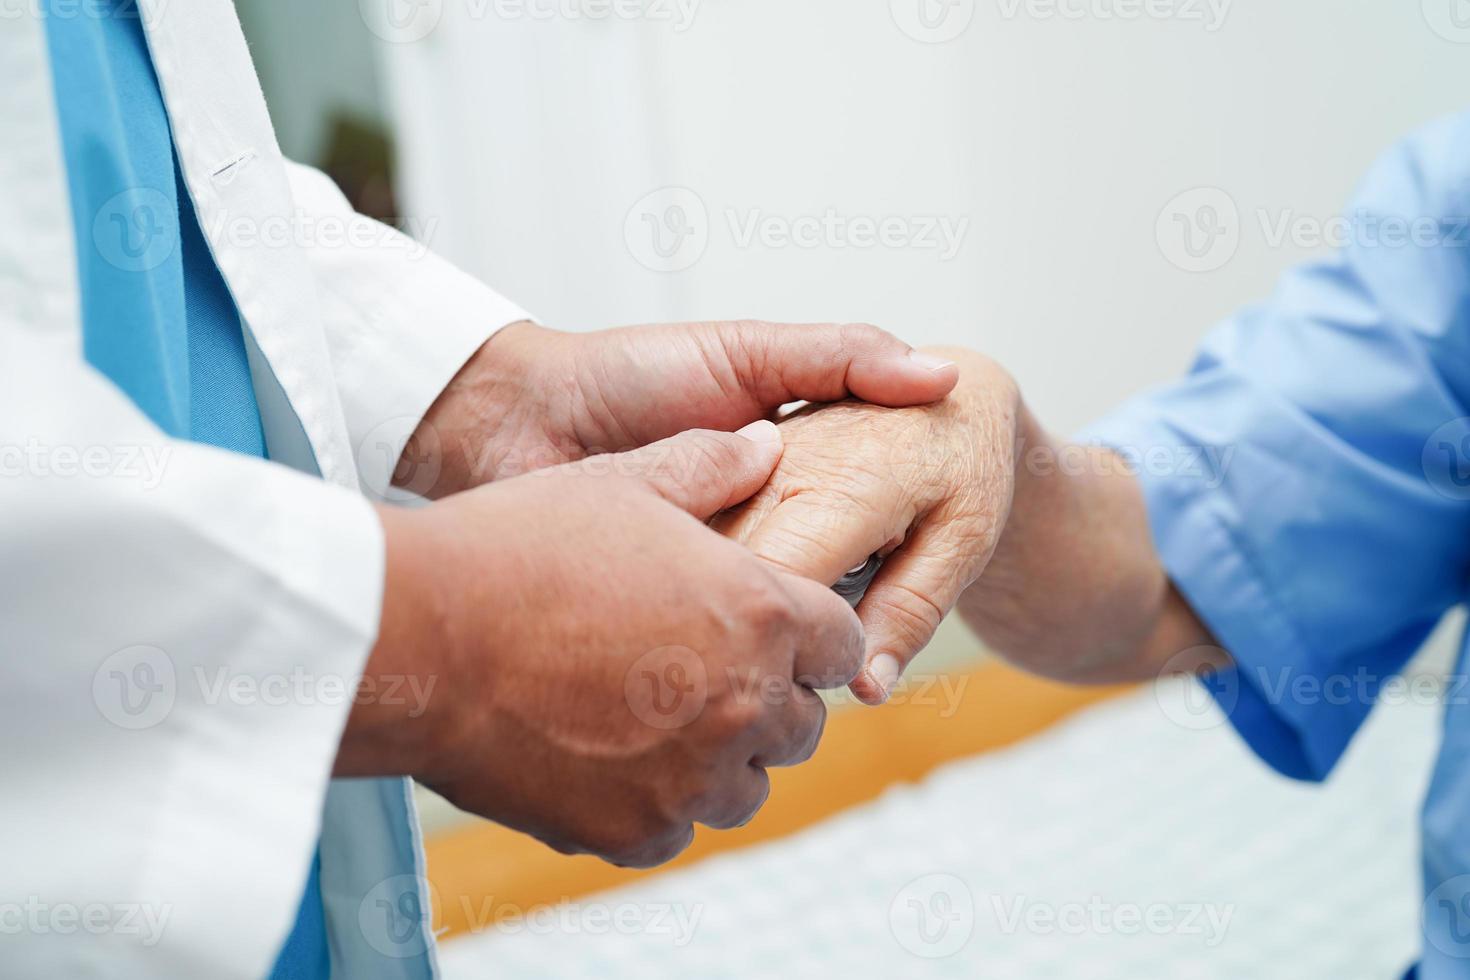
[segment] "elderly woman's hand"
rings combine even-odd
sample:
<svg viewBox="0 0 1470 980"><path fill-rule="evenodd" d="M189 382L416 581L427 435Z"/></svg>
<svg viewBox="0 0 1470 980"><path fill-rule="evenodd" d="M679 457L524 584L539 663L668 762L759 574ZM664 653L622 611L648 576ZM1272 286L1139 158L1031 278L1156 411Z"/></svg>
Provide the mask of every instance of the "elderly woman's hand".
<svg viewBox="0 0 1470 980"><path fill-rule="evenodd" d="M968 351L947 349L938 353L961 364L960 383L946 400L925 407L890 409L851 401L805 408L782 423L786 454L767 486L744 506L720 516L714 525L778 566L831 585L875 553L884 556L882 566L857 608L867 634L867 670L852 684L855 695L870 703L882 703L911 659L929 642L944 616L985 569L1009 516L1014 486L1019 396L1011 377L993 361Z"/></svg>

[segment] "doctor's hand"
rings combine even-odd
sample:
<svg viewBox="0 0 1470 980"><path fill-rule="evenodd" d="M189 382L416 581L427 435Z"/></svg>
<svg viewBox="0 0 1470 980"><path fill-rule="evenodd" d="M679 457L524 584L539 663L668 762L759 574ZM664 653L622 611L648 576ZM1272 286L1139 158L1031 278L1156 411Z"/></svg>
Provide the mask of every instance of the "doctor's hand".
<svg viewBox="0 0 1470 980"><path fill-rule="evenodd" d="M381 634L368 666L368 677L416 676L423 691L436 678L426 712L415 719L401 705L355 704L337 760L336 775L411 774L459 806L537 837L562 852L595 854L619 864L644 867L667 860L689 845L695 823L726 829L749 820L768 796L767 767L796 764L811 756L823 727L826 709L812 688L842 686L857 674L864 646L859 621L843 601L817 583L777 570L703 524L708 517L747 498L765 483L783 451L777 428L762 421L737 434L692 431L632 453L602 456L481 487L418 510L382 509L389 563Z"/></svg>
<svg viewBox="0 0 1470 980"><path fill-rule="evenodd" d="M955 384L959 370L945 358L920 353L886 332L869 325L796 325L740 321L630 327L583 334L563 333L523 321L498 332L464 367L432 407L400 458L395 484L435 498L498 479L602 453L629 451L694 427L730 431L769 415L784 403L800 400L831 402L850 397L887 406L918 405L941 399Z"/></svg>
<svg viewBox="0 0 1470 980"><path fill-rule="evenodd" d="M850 401L804 409L781 423L786 451L771 481L748 503L719 517L714 525L777 567L829 585L876 553L886 558L857 608L866 633L865 670L851 687L867 703L881 703L891 692L902 671L931 638L945 615L986 569L1009 517L1014 489L1019 395L1010 377L990 360L964 350L945 350L944 358L959 361L962 374L954 391L938 404L894 410Z"/></svg>

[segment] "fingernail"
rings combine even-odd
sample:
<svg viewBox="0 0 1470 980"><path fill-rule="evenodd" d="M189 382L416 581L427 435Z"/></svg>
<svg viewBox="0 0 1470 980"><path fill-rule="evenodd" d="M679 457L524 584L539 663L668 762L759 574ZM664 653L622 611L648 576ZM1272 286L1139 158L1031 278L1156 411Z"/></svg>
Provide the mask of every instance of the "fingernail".
<svg viewBox="0 0 1470 980"><path fill-rule="evenodd" d="M938 371L953 366L955 362L935 355L916 350L911 350L908 355L909 359L918 366L931 371Z"/></svg>
<svg viewBox="0 0 1470 980"><path fill-rule="evenodd" d="M901 667L896 658L890 654L884 653L876 656L868 665L867 672L874 686L882 691L885 699L889 696L901 673Z"/></svg>
<svg viewBox="0 0 1470 980"><path fill-rule="evenodd" d="M776 425L768 420L758 420L740 429L736 434L756 443L780 443L782 438Z"/></svg>

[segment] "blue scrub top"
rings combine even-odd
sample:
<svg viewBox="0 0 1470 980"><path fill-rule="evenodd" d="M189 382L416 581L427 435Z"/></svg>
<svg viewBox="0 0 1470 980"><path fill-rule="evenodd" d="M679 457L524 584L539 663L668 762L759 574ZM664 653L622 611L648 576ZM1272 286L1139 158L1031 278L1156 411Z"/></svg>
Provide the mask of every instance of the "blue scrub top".
<svg viewBox="0 0 1470 980"><path fill-rule="evenodd" d="M1188 377L1132 401L1085 436L1113 447L1138 466L1161 559L1175 583L1238 666L1206 683L1238 731L1263 759L1288 777L1325 779L1377 700L1448 609L1465 602L1470 588L1470 114L1435 122L1386 153L1369 172L1338 230L1346 246L1285 276L1271 300L1231 317L1207 338ZM1421 980L1470 977L1470 704L1464 639L1457 667L1446 691L1442 747L1422 813L1424 898Z"/></svg>
<svg viewBox="0 0 1470 980"><path fill-rule="evenodd" d="M82 4L47 0L46 25L75 228L85 357L168 435L259 457L267 455L238 312L205 241L177 166L170 128L135 3L127 0ZM298 919L272 975L277 978L326 978L331 968L320 892L319 858L313 863Z"/></svg>

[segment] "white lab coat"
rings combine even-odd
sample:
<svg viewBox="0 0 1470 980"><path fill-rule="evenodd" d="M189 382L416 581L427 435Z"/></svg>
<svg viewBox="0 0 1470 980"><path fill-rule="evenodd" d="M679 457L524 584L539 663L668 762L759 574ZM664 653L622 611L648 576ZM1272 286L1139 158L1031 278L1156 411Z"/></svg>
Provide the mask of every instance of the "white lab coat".
<svg viewBox="0 0 1470 980"><path fill-rule="evenodd" d="M328 781L336 746L377 627L383 569L382 533L365 495L387 487L396 448L469 355L499 326L525 318L523 311L445 263L381 234L371 244L305 243L306 235L253 234L283 227L280 218L349 217L347 202L324 176L282 159L230 0L142 0L141 7L188 188L207 238L242 315L272 463L169 440L82 358L74 250L95 244L74 241L42 22L24 2L0 12L0 546L0 727L7 780L0 808L0 976L262 977L293 922L313 847L321 832L325 902L338 977L426 977L433 969L432 940L419 928L415 909L427 906L417 834L394 832L413 818L407 780Z"/></svg>

